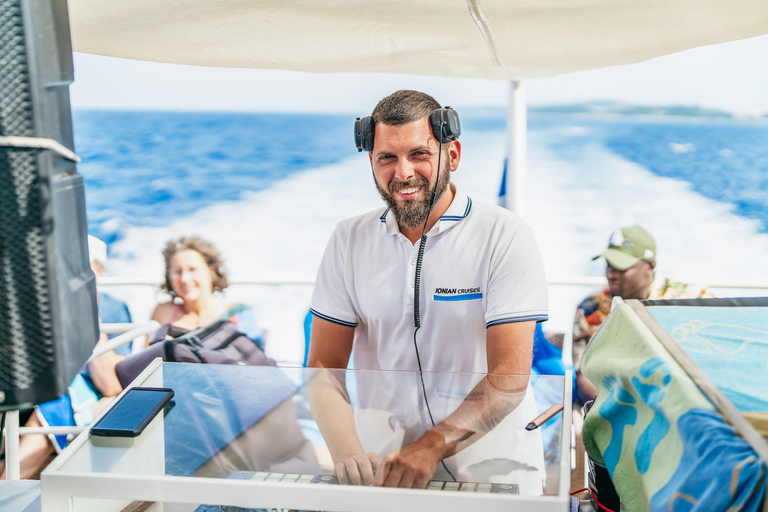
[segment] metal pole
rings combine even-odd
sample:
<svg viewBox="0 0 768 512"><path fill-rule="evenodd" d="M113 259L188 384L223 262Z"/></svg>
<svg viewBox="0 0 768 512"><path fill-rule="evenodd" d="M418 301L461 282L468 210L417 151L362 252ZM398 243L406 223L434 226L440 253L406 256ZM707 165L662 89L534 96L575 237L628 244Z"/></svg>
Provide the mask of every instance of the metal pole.
<svg viewBox="0 0 768 512"><path fill-rule="evenodd" d="M522 80L510 82L510 98L507 118L508 144L508 158L506 188L507 208L519 215L524 217L525 211L526 181L525 176L526 172L527 114L526 83Z"/></svg>
<svg viewBox="0 0 768 512"><path fill-rule="evenodd" d="M11 410L6 412L5 419L5 425L6 457L5 461L6 477L7 480L20 480L19 422L19 410Z"/></svg>

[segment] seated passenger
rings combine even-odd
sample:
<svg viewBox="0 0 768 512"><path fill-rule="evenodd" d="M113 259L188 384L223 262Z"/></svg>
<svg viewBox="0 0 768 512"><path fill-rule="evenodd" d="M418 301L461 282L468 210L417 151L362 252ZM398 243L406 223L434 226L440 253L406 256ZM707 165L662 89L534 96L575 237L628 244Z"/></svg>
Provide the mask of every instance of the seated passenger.
<svg viewBox="0 0 768 512"><path fill-rule="evenodd" d="M157 305L151 318L162 324L169 324L188 330L199 328L220 320L228 320L236 325L239 331L255 341L263 348L264 333L257 323L254 313L247 305L226 302L221 293L229 284L224 270L222 257L213 244L199 237L193 236L169 240L163 251L165 266L165 282L162 288L169 293L173 300ZM122 388L114 368L124 357L108 353L90 362L89 366L95 382L103 389L115 390L117 395Z"/></svg>
<svg viewBox="0 0 768 512"><path fill-rule="evenodd" d="M687 284L666 279L656 271L656 245L652 236L640 226L631 226L615 230L610 238L608 248L594 259L604 257L607 263L606 272L609 287L585 298L577 307L573 329L573 357L574 365L577 370L577 394L574 398L574 405L577 401L582 404L596 397L595 387L579 371L581 356L589 340L594 334L610 312L613 297L644 300L704 298L715 296L704 286Z"/></svg>
<svg viewBox="0 0 768 512"><path fill-rule="evenodd" d="M58 399L38 405L24 426L30 427L51 426L88 426L93 420L92 406L103 396L115 396L114 390L100 388L91 378L87 364L69 386L69 392ZM54 455L62 450L69 443L66 435L27 434L20 437L20 451L21 479L37 478ZM125 303L103 292L97 292L98 312L101 323L131 323L131 315ZM88 244L90 265L97 282L105 270L107 259L107 247L105 243L92 235L88 235ZM111 354L115 357L122 358L130 353L130 343L115 349ZM107 335L101 335L106 342Z"/></svg>

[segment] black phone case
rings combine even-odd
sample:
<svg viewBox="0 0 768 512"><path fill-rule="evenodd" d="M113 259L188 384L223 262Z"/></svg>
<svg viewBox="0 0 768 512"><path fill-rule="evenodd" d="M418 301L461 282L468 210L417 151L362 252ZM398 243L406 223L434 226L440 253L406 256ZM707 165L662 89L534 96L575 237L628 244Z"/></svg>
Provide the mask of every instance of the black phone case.
<svg viewBox="0 0 768 512"><path fill-rule="evenodd" d="M91 434L97 436L122 437L137 437L144 429L174 396L174 391L169 388L134 387L129 389L118 401L113 404L107 412L100 417L90 430ZM162 400L153 408L134 430L129 430L105 428L99 426L105 420L119 407L121 403L133 390L138 390L161 391L166 393Z"/></svg>

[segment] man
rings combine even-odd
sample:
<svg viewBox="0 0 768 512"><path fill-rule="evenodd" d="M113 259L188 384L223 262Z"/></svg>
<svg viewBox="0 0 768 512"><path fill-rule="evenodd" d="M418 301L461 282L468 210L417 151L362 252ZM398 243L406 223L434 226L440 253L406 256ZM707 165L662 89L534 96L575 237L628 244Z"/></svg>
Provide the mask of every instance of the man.
<svg viewBox="0 0 768 512"><path fill-rule="evenodd" d="M587 297L577 307L573 330L574 363L577 369L586 344L610 312L613 297L643 300L700 298L713 296L706 287L667 280L656 272L656 245L652 236L642 227L636 225L617 229L611 235L607 249L592 260L602 257L606 259L606 275L609 287ZM595 398L596 391L593 385L578 370L577 375L577 399L582 404Z"/></svg>
<svg viewBox="0 0 768 512"><path fill-rule="evenodd" d="M122 301L100 291L97 291L97 299L99 319L103 323L131 323L131 316L127 305ZM90 264L98 285L99 278L104 274L107 261L107 247L105 242L89 234L88 241ZM123 389L111 379L101 379L97 369L94 375L90 364L85 366L81 374L90 387L103 396L117 396ZM106 360L112 360L111 364L115 364L131 353L132 345L127 343L100 357L95 365L104 364ZM117 335L106 336L102 335L98 343L103 343Z"/></svg>
<svg viewBox="0 0 768 512"><path fill-rule="evenodd" d="M103 323L131 323L131 316L127 305L122 301L113 297L109 294L98 291L98 311L99 317ZM90 266L95 275L97 285L101 276L104 274L107 261L107 246L105 242L91 235L88 235L88 241ZM115 348L115 352L124 355L129 355L131 347L130 344Z"/></svg>
<svg viewBox="0 0 768 512"><path fill-rule="evenodd" d="M535 322L547 320L547 290L543 266L532 232L522 220L505 209L472 201L449 179L460 163L461 144L457 139L440 145L430 124L430 115L441 106L431 96L415 91L399 91L380 101L372 113L374 135L369 157L375 184L387 207L339 223L331 238L320 266L312 304L314 317L308 367L346 368L353 348L355 369L466 372L525 375L521 380L487 376L475 389L493 403L494 424L518 406L523 410L533 397L525 392L531 367L532 344ZM466 400L453 415L438 423L405 448L390 452L380 461L377 455L363 452L351 418L327 413L328 407L312 407L327 439L340 481L380 485L423 488L445 458L458 452L462 441L473 435L482 436L484 430L471 422L481 423L478 412ZM330 423L346 425L327 436ZM418 255L424 240L423 259Z"/></svg>

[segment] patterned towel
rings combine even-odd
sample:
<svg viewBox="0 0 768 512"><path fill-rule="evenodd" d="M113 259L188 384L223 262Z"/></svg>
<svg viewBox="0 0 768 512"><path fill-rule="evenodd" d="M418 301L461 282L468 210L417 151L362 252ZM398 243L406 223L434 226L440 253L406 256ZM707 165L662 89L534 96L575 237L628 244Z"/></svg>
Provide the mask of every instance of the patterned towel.
<svg viewBox="0 0 768 512"><path fill-rule="evenodd" d="M628 305L622 304L614 310L592 340L582 360L582 371L598 388L598 396L585 421L583 435L585 447L590 457L606 465L626 511L705 511L732 510L759 511L768 481L768 468L765 461L724 422L710 402Z"/></svg>

